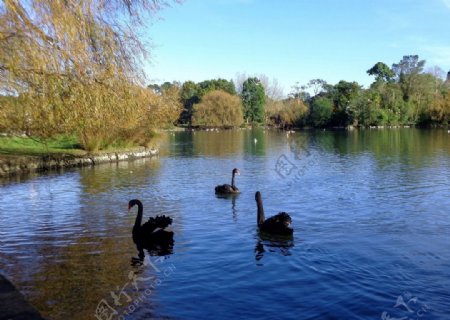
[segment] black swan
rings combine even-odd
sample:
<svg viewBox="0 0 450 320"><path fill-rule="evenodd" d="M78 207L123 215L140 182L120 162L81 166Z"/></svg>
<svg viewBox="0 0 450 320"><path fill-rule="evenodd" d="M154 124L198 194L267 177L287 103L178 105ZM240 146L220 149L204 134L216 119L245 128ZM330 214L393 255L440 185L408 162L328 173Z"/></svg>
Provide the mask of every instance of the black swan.
<svg viewBox="0 0 450 320"><path fill-rule="evenodd" d="M240 193L239 189L236 187L234 182L235 180L235 175L240 175L240 171L236 168L232 170L232 176L231 185L227 184L219 185L215 187L215 193L218 194L235 194Z"/></svg>
<svg viewBox="0 0 450 320"><path fill-rule="evenodd" d="M279 235L293 235L293 229L289 227L292 221L290 216L285 212L281 212L274 216L267 219L265 218L262 200L261 194L258 190L255 195L255 199L257 204L257 224L261 232Z"/></svg>
<svg viewBox="0 0 450 320"><path fill-rule="evenodd" d="M129 210L136 205L138 206L138 211L132 231L132 235L133 241L136 245L137 249L139 252L139 260L143 262L145 255L143 249L147 249L150 252L155 252L160 255L171 253L174 241L173 238L173 231L163 230L172 223L172 218L162 215L163 216L150 217L148 221L141 225L143 213L143 206L141 201L137 199L129 200L128 209Z"/></svg>

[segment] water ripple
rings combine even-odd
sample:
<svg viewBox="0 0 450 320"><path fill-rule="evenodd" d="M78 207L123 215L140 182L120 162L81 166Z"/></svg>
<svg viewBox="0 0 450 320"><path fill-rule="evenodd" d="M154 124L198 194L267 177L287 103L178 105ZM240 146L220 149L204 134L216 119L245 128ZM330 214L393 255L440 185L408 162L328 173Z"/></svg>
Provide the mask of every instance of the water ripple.
<svg viewBox="0 0 450 320"><path fill-rule="evenodd" d="M318 133L299 132L289 136L275 131L242 130L222 133L176 133L161 157L70 171L62 174L50 174L1 185L0 212L0 270L13 280L39 310L50 319L91 319L99 302L104 299L113 305L112 293L127 285L126 292L132 299L145 298L128 318L221 319L237 318L262 319L380 318L383 312L402 317L401 310L393 308L399 296L407 292L433 308L423 319L443 319L449 309L450 252L448 248L450 229L450 182L449 139L437 131ZM138 197L144 204L144 219L159 214L170 215L174 221L175 243L174 252L162 260L146 257L156 265L130 266L130 260L137 252L130 236L136 212L127 212L127 202ZM292 240L262 239L257 232L254 193L261 190L267 217L285 210L291 215L295 232ZM232 198L219 198L214 195L214 185L229 183L234 166L242 170L236 181L243 194ZM282 154L296 169L290 174L280 175L274 169ZM130 283L130 272L140 278L138 291ZM402 145L391 146L393 134Z"/></svg>

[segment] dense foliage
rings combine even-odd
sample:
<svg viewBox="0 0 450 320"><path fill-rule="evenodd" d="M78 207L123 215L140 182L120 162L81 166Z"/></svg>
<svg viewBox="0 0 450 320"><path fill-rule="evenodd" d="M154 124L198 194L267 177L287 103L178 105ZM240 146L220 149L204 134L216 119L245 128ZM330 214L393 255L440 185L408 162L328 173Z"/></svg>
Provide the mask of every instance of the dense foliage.
<svg viewBox="0 0 450 320"><path fill-rule="evenodd" d="M77 101L64 102L60 95L54 95L61 100L52 102L52 114L42 112L35 115L35 119L42 119L47 125L39 128L41 136L50 135L64 128L58 120L57 107L70 103L73 108L64 110L60 117L70 116L79 127L72 129L79 134L81 144L87 149L97 149L116 142L117 136L134 143L144 144L151 136L147 128L162 127L176 123L204 127L235 127L244 123L260 123L287 129L295 127L328 127L402 125L427 125L448 124L450 117L450 87L448 82L444 82L440 76L430 73L423 72L425 61L419 60L417 56L405 56L399 63L393 64L392 69L382 62L376 63L367 73L374 76L375 80L369 88L365 89L357 83L341 80L335 85L331 85L320 79L312 79L305 85L296 84L288 98L284 99L269 96L271 91L267 86L268 81L264 78L264 84L256 77L250 77L242 81L241 92L237 93L233 81L218 79L207 80L197 83L190 81L181 84L177 82L149 85L146 90L136 85L118 86L112 96L105 92L94 82L88 94L82 94L82 87L78 88L76 82L66 88L71 91L80 90ZM32 101L27 101L25 93L15 97L1 97L3 111L0 116L6 115L24 130L39 131L31 126L41 121L30 121L23 116L31 113L23 106L44 105L44 96L34 95ZM114 105L122 105L108 115L101 111L105 104L114 100ZM58 88L50 80L45 83L47 92L52 88ZM125 125L117 126L118 122L126 120ZM84 108L87 104L96 108ZM66 96L73 97L73 93Z"/></svg>
<svg viewBox="0 0 450 320"><path fill-rule="evenodd" d="M305 86L298 85L294 86L289 98L277 104L268 104L279 106L272 110L270 117L271 123L285 128L287 122L283 120L283 114L287 114L280 106L293 98L302 100L307 108L306 112L298 113L299 117L294 122L294 126L325 127L368 126L401 125L448 125L450 118L450 100L449 96L450 82L442 79L443 72L435 69L424 73L425 60L420 60L417 55L409 55L404 57L390 68L384 62L378 62L366 72L370 75L375 76L375 80L368 89L363 89L357 82L348 82L343 80L334 85L330 85L319 79L312 80ZM309 95L312 90L313 96Z"/></svg>
<svg viewBox="0 0 450 320"><path fill-rule="evenodd" d="M203 127L228 127L228 128L240 126L243 122L242 104L240 98L237 96L221 90L214 90L205 95L200 103L194 105L193 110L192 125Z"/></svg>
<svg viewBox="0 0 450 320"><path fill-rule="evenodd" d="M143 44L136 35L140 22L167 3L163 0L139 0L135 1L117 0L91 0L69 1L33 0L28 1L4 0L0 4L0 93L9 98L0 100L0 128L1 132L23 133L35 138L46 139L59 134L76 135L86 150L95 150L120 139L128 139L144 128L148 132L147 117L170 122L173 117L171 104L168 111L161 107L161 103L142 86L144 79L140 63L146 53Z"/></svg>
<svg viewBox="0 0 450 320"><path fill-rule="evenodd" d="M264 109L266 101L265 89L259 79L255 77L247 79L243 84L241 96L244 109L244 117L247 123L263 123L265 119L264 118Z"/></svg>
<svg viewBox="0 0 450 320"><path fill-rule="evenodd" d="M180 117L179 122L182 124L192 124L193 108L194 104L198 104L206 94L212 91L217 90L221 90L230 94L231 95L236 95L236 91L234 83L230 81L218 78L220 79L207 80L197 83L190 81L183 83L180 93L180 98L183 105L183 111Z"/></svg>

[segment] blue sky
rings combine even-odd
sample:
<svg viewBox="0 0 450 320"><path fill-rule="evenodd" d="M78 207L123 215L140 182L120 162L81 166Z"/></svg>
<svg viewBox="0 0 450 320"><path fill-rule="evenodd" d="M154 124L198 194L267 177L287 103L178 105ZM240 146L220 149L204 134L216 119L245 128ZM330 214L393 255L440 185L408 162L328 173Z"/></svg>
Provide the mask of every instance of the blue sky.
<svg viewBox="0 0 450 320"><path fill-rule="evenodd" d="M145 68L149 79L153 82L192 80L196 82L216 78L235 79L238 73L250 75L264 74L271 79L276 79L287 95L295 83L306 84L310 79L321 78L334 85L340 80L355 81L367 87L374 80L365 73L379 60L389 65L400 61L403 55L416 54L427 61L426 67L438 66L446 72L450 70L450 0L230 0L186 0L182 5L175 5L160 12L160 19L152 24L147 31L153 45L151 61Z"/></svg>

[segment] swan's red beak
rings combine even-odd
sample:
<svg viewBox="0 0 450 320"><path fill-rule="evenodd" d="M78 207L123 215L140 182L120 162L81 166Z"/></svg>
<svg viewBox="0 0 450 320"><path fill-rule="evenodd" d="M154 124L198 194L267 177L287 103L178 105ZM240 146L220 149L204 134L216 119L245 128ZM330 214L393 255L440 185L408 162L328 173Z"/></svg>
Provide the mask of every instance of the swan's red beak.
<svg viewBox="0 0 450 320"><path fill-rule="evenodd" d="M128 211L130 211L131 207L132 206L128 205Z"/></svg>

